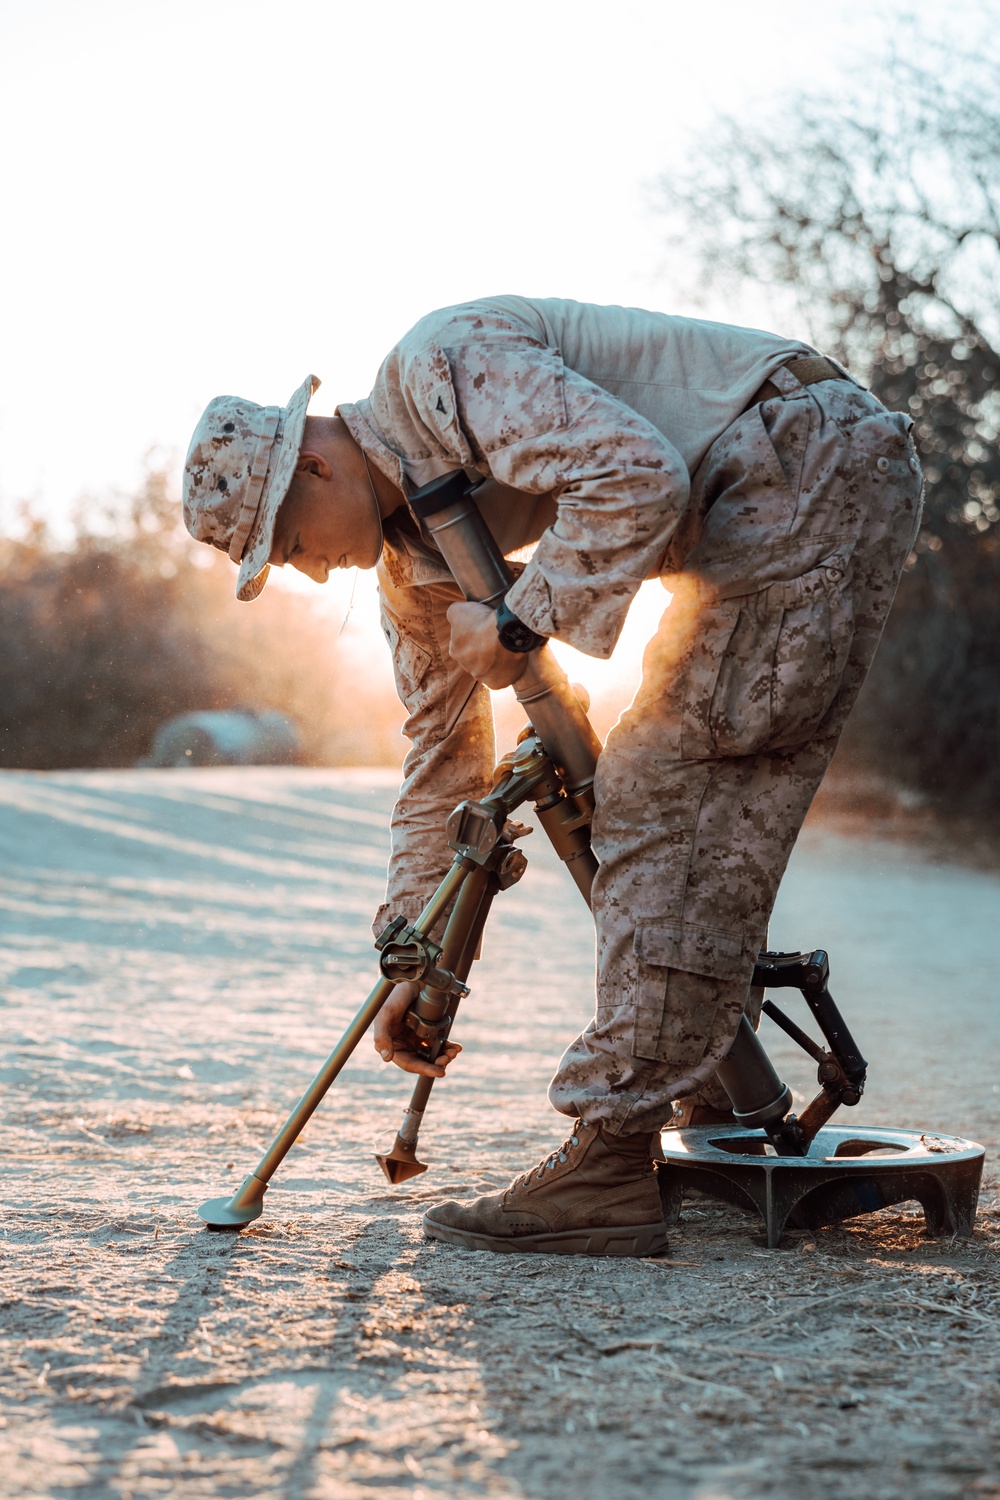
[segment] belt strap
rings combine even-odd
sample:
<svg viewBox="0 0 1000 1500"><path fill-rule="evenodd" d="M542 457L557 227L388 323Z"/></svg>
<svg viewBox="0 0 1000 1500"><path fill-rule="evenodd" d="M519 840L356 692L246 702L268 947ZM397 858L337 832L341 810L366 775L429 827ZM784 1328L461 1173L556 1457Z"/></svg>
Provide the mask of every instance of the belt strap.
<svg viewBox="0 0 1000 1500"><path fill-rule="evenodd" d="M817 355L793 358L784 362L784 366L798 379L804 387L827 380L845 378L843 372L829 358ZM761 386L748 404L748 408L761 402L782 395L778 387L768 378Z"/></svg>

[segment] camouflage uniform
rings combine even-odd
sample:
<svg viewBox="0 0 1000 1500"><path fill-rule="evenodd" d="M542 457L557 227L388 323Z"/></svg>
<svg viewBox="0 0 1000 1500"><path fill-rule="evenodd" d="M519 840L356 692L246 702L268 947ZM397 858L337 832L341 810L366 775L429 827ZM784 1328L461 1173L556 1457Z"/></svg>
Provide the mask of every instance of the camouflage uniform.
<svg viewBox="0 0 1000 1500"><path fill-rule="evenodd" d="M672 1099L703 1090L730 1044L747 999L751 970L792 845L870 663L918 522L920 482L907 419L890 413L847 377L803 387L786 363L814 351L772 335L621 309L501 297L431 315L388 356L369 401L339 409L358 443L404 490L458 466L499 481L482 506L507 551L538 539L535 555L507 597L520 619L595 656L610 656L631 600L643 579L661 572L674 598L647 650L638 697L610 736L598 768L594 847L601 864L593 895L598 947L597 1009L592 1023L568 1048L549 1092L556 1109L623 1134L655 1129L669 1116ZM414 915L448 864L443 818L460 797L480 795L489 783L494 751L488 696L448 657L447 605L459 596L435 550L407 517L397 517L379 567L384 619L412 743L396 813L386 910ZM781 394L753 403L766 378Z"/></svg>
<svg viewBox="0 0 1000 1500"><path fill-rule="evenodd" d="M793 843L870 665L919 519L920 482L906 418L885 412L870 395L845 380L802 388L786 370L771 377L787 394L748 411L717 440L694 479L694 502L711 506L701 538L681 575L666 581L675 597L645 655L642 683L634 702L611 734L598 766L594 848L601 862L594 893L598 938L598 1001L595 1019L566 1052L549 1094L556 1109L628 1133L662 1125L667 1101L696 1093L715 1107L728 1103L719 1085L704 1089L730 1044L747 1001L750 974Z"/></svg>

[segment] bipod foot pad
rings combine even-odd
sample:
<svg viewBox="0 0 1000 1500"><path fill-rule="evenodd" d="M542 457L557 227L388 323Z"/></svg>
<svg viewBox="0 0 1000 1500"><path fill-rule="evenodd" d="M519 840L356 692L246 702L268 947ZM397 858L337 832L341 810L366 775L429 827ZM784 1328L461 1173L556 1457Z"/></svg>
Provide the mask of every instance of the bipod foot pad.
<svg viewBox="0 0 1000 1500"><path fill-rule="evenodd" d="M259 1218L263 1212L263 1198L268 1185L252 1174L245 1179L238 1191L229 1198L221 1197L207 1201L200 1206L198 1214L210 1230L237 1230Z"/></svg>
<svg viewBox="0 0 1000 1500"><path fill-rule="evenodd" d="M768 1248L777 1248L786 1226L813 1229L875 1211L900 1202L915 1200L922 1205L929 1235L972 1235L985 1152L981 1145L961 1138L879 1127L822 1127L804 1157L777 1156L763 1132L729 1125L664 1130L661 1140L664 1161L657 1167L666 1223L677 1222L685 1190L692 1189L759 1214L766 1224Z"/></svg>
<svg viewBox="0 0 1000 1500"><path fill-rule="evenodd" d="M376 1153L376 1159L388 1181L394 1185L408 1180L426 1171L428 1166L417 1159L414 1148L397 1137L391 1150L386 1153Z"/></svg>

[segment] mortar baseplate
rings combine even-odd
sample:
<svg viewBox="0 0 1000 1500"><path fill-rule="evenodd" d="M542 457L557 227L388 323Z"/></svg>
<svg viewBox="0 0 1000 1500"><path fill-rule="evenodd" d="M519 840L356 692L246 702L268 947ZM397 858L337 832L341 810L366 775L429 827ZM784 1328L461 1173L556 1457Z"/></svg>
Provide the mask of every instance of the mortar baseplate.
<svg viewBox="0 0 1000 1500"><path fill-rule="evenodd" d="M786 1227L814 1229L914 1199L922 1205L929 1235L972 1235L985 1153L982 1145L957 1137L913 1130L855 1125L822 1127L804 1157L778 1157L763 1132L729 1125L663 1130L658 1178L667 1223L678 1221L685 1192L692 1190L758 1213L766 1224L768 1247L777 1248Z"/></svg>

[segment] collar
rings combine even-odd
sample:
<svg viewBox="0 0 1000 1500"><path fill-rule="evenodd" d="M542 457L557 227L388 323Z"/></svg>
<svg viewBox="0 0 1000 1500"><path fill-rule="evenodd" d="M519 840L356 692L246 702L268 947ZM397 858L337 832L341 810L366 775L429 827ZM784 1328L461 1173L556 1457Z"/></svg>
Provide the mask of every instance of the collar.
<svg viewBox="0 0 1000 1500"><path fill-rule="evenodd" d="M371 416L370 401L366 400L356 403L349 403L338 406L336 411L367 458L373 462L401 491L407 498L411 487L404 468L402 458L390 447Z"/></svg>

